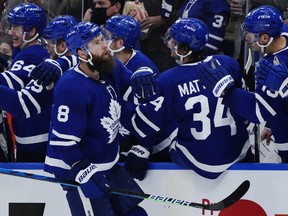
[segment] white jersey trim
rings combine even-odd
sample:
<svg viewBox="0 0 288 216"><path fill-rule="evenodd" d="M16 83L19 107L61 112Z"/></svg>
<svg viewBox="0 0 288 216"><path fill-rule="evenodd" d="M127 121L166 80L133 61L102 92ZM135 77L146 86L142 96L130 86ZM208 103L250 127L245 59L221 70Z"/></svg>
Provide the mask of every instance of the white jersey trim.
<svg viewBox="0 0 288 216"><path fill-rule="evenodd" d="M15 137L16 141L20 144L34 144L43 142L47 142L48 140L48 133L44 133L46 134L35 135L37 136L21 137L19 137L15 135Z"/></svg>
<svg viewBox="0 0 288 216"><path fill-rule="evenodd" d="M196 160L194 156L190 154L190 152L183 146L176 141L173 142L171 146L171 148L175 149L176 153L178 150L182 152L189 161L194 165L200 169L207 172L214 173L219 173L223 172L236 162L237 162L243 159L245 156L247 152L247 151L251 145L251 144L248 139L243 147L241 152L237 158L232 162L227 164L217 165L210 165L202 163Z"/></svg>

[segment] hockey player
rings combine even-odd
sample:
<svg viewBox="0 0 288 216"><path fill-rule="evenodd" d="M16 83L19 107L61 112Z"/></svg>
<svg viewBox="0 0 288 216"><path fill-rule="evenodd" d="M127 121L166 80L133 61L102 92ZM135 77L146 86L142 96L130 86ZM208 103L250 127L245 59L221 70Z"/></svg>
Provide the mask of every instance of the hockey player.
<svg viewBox="0 0 288 216"><path fill-rule="evenodd" d="M129 120L125 126L131 130L134 128L135 134L139 137L145 138L147 135L152 134L166 127L169 121L176 121L178 128L178 132L171 145L170 150L171 160L182 167L191 169L201 176L212 179L216 178L233 164L238 161L244 158L250 145L246 128L245 120L231 112L227 106L222 106L222 98L215 98L210 90L205 89L199 80L196 69L198 64L203 60L208 60L212 58L225 63L231 70L235 71L234 77L237 81L237 85L241 86L241 74L240 67L234 59L227 56L216 56L204 58L203 54L204 48L208 38L208 28L202 21L192 18L183 18L176 21L171 27L166 39L166 44L171 50L171 56L178 60L180 65L161 73L157 79L160 90L160 96L155 100L143 105L138 105L135 109L131 109L132 105L125 107L125 114Z"/></svg>
<svg viewBox="0 0 288 216"><path fill-rule="evenodd" d="M139 39L141 30L138 22L133 17L122 15L114 16L108 19L104 25L108 40L108 48L111 54L121 61L127 68L134 72L141 67L145 67L146 72L158 76L160 72L154 63L143 53L134 49L135 44ZM164 132L160 132L155 135L144 140L135 140L133 137L129 139L125 138L121 143L121 148L122 152L121 155L125 155L128 153L125 166L132 176L140 180L144 179L148 165L150 154L152 152L156 153L160 150L162 150L171 144L170 134L175 130L176 126L172 125L166 128L168 129ZM155 96L151 91L146 91L151 93L151 95L146 94L141 96L140 102L152 100ZM124 95L124 100L126 100L127 94L131 92L131 88L129 88L126 95ZM153 149L150 147L160 143L158 146ZM145 157L140 153L145 151ZM138 145L137 142L143 143L143 145ZM155 154L152 158L159 157L159 153L157 157ZM163 157L157 160L165 160ZM138 104L138 100L133 101ZM146 148L140 146L146 145ZM137 74L133 75L137 77Z"/></svg>
<svg viewBox="0 0 288 216"><path fill-rule="evenodd" d="M185 18L196 18L201 20L207 25L209 32L207 45L206 43L205 48L205 55L216 54L222 52L222 44L225 32L225 29L228 23L230 15L230 6L227 0L222 0L218 1L212 0L203 0L199 1L191 0L186 0L181 9L181 13L180 17Z"/></svg>
<svg viewBox="0 0 288 216"><path fill-rule="evenodd" d="M46 46L50 55L50 59L48 59L38 65L31 71L30 76L34 78L40 84L44 86L48 86L55 81L56 82L63 72L74 66L78 63L77 57L71 53L68 49L65 39L67 31L72 27L78 23L75 17L68 15L60 15L51 20L44 29L44 33L43 38L46 42ZM48 71L56 72L48 74L47 70Z"/></svg>
<svg viewBox="0 0 288 216"><path fill-rule="evenodd" d="M263 49L265 54L259 62L255 72L257 86L254 93L249 92L235 87L234 82L230 75L230 71L225 69L224 65L217 67L211 67L210 62L198 68L203 75L201 80L206 87L219 90L219 94L216 95L223 97L223 103L229 107L234 112L255 123L260 123L268 121L275 139L275 143L280 156L287 158L288 154L288 138L286 129L288 125L287 108L287 102L281 97L281 93L270 89L266 87L270 82L275 84L277 80L273 81L269 79L266 83L261 74L265 73L266 67L277 65L282 68L287 67L287 34L281 34L281 30L283 23L280 12L275 8L271 6L260 6L248 13L243 24L245 39L253 45L251 46L258 50ZM219 83L224 80L228 82L224 85Z"/></svg>
<svg viewBox="0 0 288 216"><path fill-rule="evenodd" d="M15 120L20 119L24 119L30 122L30 119L35 121L39 120L42 125L39 126L37 121L35 126L43 128L46 128L46 133L48 134L49 127L50 121L51 109L53 102L53 85L46 87L41 86L35 80L31 80L25 87L18 91L9 88L5 86L0 86L0 99L1 97L0 106L11 114ZM55 41L55 50L57 50L63 54L62 62L66 62L67 65L69 65L77 63L77 58L69 53L66 48L66 44L64 40L66 33L71 27L77 23L74 17L68 16L60 16L53 19L44 29L44 36L47 40L51 40ZM44 162L45 157L46 153L46 149L47 143L40 148L43 150L36 152L39 154L34 157L30 156L32 158L27 158L28 161L32 161L36 158L42 158L38 161ZM54 50L50 50L51 56L55 55ZM34 147L31 142L30 148ZM40 121L39 116L41 116L42 121Z"/></svg>
<svg viewBox="0 0 288 216"><path fill-rule="evenodd" d="M156 66L146 55L139 51L134 49L136 44L139 39L141 31L139 23L133 18L129 16L123 15L117 15L119 16L114 16L108 19L105 24L105 29L107 34L108 40L108 48L112 56L114 56L120 60L125 66L133 72L137 70L138 68L143 66L151 68L154 73L159 74L160 72Z"/></svg>
<svg viewBox="0 0 288 216"><path fill-rule="evenodd" d="M46 24L46 15L43 9L35 4L27 3L23 3L11 10L8 15L8 22L10 26L9 34L12 35L13 41L13 47L20 50L13 58L9 70L0 74L0 86L4 88L8 87L12 89L19 90L25 86L30 80L29 74L34 67L45 59L49 57L47 50L39 42L39 36L41 35ZM17 157L17 161L44 161L45 151L48 139L48 133L49 123L46 119L44 114L29 119L21 118L12 118L12 123L16 141ZM8 98L8 100L2 101L3 103L12 105L16 102ZM2 93L1 96L5 96Z"/></svg>
<svg viewBox="0 0 288 216"><path fill-rule="evenodd" d="M89 22L80 22L68 32L66 40L69 48L74 54L79 56L80 64L65 73L56 84L54 98L54 103L51 118L51 130L47 155L50 159L49 164L45 164L45 170L54 174L58 177L75 181L80 183L81 190L74 188L66 188L67 192L67 200L69 204L72 215L81 215L92 214L96 216L111 215L147 215L144 209L137 206L141 200L117 195L110 194L108 188L110 186L137 191L142 191L137 184L121 166L117 165L119 157L119 144L118 135L120 124L121 107L118 89L113 87L111 79L117 80L117 76L122 76L125 74L113 73L112 69L116 66L115 61L109 53L107 46L102 35L100 27ZM84 201L87 204L87 197L90 204L84 206Z"/></svg>

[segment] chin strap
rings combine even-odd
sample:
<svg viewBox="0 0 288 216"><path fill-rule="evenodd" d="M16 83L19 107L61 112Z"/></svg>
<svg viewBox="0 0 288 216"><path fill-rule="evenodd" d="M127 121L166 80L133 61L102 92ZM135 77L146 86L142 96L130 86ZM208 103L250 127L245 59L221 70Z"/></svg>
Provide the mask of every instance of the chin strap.
<svg viewBox="0 0 288 216"><path fill-rule="evenodd" d="M180 59L176 59L176 63L180 65L183 65L183 61L185 57L190 56L188 55L192 54L192 50L190 50L187 54L183 55L179 54L177 50L178 50L178 48L177 46L175 51L176 55L180 57Z"/></svg>
<svg viewBox="0 0 288 216"><path fill-rule="evenodd" d="M86 51L89 57L89 59L83 59L83 58L79 56L79 59L90 64L91 66L95 66L94 65L92 61L92 56L89 50Z"/></svg>
<svg viewBox="0 0 288 216"><path fill-rule="evenodd" d="M111 45L113 41L111 39L108 43L108 49L113 57L114 55L114 54L121 51L125 49L125 47L123 46L120 48L116 50L113 50L111 47Z"/></svg>
<svg viewBox="0 0 288 216"><path fill-rule="evenodd" d="M27 32L24 32L23 37L23 43L21 47L22 48L24 48L28 43L33 41L34 40L38 38L39 34L37 33L32 39L28 40L25 39L27 34Z"/></svg>

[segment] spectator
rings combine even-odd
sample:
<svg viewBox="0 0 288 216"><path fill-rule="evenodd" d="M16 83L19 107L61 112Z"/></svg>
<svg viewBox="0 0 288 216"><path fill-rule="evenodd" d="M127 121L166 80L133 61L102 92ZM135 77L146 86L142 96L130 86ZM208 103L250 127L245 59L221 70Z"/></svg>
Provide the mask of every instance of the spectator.
<svg viewBox="0 0 288 216"><path fill-rule="evenodd" d="M184 2L184 0L175 0L169 4L164 0L155 0L153 1L143 0L144 4L149 16L145 18L140 21L141 29L144 30L149 30L146 36L141 38L140 43L141 47L141 51L145 54L154 62L161 72L169 69L175 66L175 61L170 55L170 50L164 45L163 40L164 36L167 30L172 24L172 23L179 18L179 10ZM169 16L164 16L167 12L166 8L172 8L169 12ZM163 4L163 9L161 8Z"/></svg>
<svg viewBox="0 0 288 216"><path fill-rule="evenodd" d="M124 0L94 0L91 2L91 6L86 11L83 18L84 21L90 21L96 24L100 25L104 25L108 18L113 16L122 14L124 4Z"/></svg>
<svg viewBox="0 0 288 216"><path fill-rule="evenodd" d="M0 67L2 67L0 70L0 72L4 72L3 71L8 69L9 61L11 61L12 57L13 47L13 43L11 35L10 35L6 33L0 33Z"/></svg>

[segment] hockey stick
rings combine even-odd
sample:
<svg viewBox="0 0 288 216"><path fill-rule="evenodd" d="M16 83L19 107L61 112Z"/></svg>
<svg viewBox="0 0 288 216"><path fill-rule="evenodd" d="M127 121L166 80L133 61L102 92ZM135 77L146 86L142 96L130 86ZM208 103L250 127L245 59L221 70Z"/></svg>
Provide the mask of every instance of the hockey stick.
<svg viewBox="0 0 288 216"><path fill-rule="evenodd" d="M115 194L132 197L146 200L163 202L169 204L173 204L183 206L198 208L204 209L208 210L219 211L230 206L239 200L245 195L248 190L250 186L250 182L246 179L237 189L224 199L216 203L210 204L205 204L192 202L178 199L150 194L141 193L137 192L129 191L116 188L110 188L109 186L109 191L113 194ZM21 177L28 178L36 180L45 181L73 187L78 187L79 185L77 182L56 178L40 175L29 173L18 171L8 169L0 168L0 174L4 174L9 175Z"/></svg>

